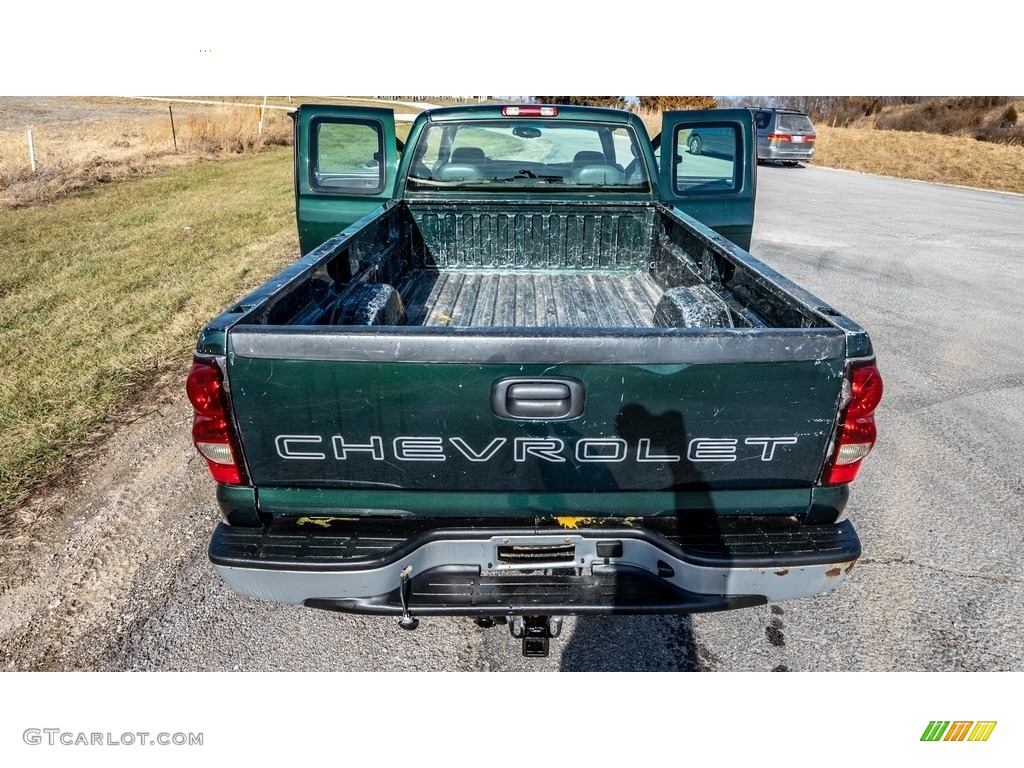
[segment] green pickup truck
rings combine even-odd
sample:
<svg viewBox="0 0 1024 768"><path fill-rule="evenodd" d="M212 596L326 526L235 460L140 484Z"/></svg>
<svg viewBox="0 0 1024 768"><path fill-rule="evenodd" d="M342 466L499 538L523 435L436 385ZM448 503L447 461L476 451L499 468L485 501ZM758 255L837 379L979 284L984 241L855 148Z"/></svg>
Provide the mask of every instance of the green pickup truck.
<svg viewBox="0 0 1024 768"><path fill-rule="evenodd" d="M302 257L209 323L201 332L186 387L195 410L193 437L213 476L224 520L213 533L208 554L221 577L243 595L322 609L397 617L410 630L425 616L470 616L482 627L506 623L529 657L545 655L566 614L681 614L738 608L821 593L842 583L862 551L854 527L841 518L850 484L875 440L874 412L883 390L868 334L855 323L749 254L757 169L750 111L667 112L655 144L637 117L624 111L564 106L482 105L427 110L416 118L404 145L397 140L391 110L304 105L295 112L295 194ZM700 154L687 149L695 131L703 138Z"/></svg>

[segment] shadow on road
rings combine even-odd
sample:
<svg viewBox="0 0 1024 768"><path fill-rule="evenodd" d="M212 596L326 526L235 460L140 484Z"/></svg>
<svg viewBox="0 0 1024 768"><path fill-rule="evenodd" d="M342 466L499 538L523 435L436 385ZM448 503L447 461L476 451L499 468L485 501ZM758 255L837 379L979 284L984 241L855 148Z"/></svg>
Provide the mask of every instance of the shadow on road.
<svg viewBox="0 0 1024 768"><path fill-rule="evenodd" d="M783 169L791 170L794 169L802 169L806 167L806 163L799 161L782 161L758 160L758 166L763 167Z"/></svg>
<svg viewBox="0 0 1024 768"><path fill-rule="evenodd" d="M561 671L699 671L710 669L701 657L693 632L691 616L601 616L577 618L573 634L567 640L561 656Z"/></svg>

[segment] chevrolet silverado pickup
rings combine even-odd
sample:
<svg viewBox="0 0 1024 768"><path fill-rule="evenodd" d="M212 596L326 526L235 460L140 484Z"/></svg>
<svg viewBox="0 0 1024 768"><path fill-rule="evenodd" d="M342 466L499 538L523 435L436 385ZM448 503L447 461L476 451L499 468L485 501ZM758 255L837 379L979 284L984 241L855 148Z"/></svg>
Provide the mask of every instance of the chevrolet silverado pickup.
<svg viewBox="0 0 1024 768"><path fill-rule="evenodd" d="M244 595L327 610L394 616L409 630L424 616L472 616L480 626L507 625L527 656L544 656L567 614L682 614L738 608L822 593L842 583L862 551L854 527L843 515L852 480L876 439L874 416L883 388L868 335L858 324L749 254L756 187L755 134L749 110L666 112L656 144L636 116L619 110L547 105L478 105L427 110L417 117L404 144L397 140L391 110L304 105L295 112L295 192L301 255L275 277L210 321L199 336L186 388L195 411L193 437L214 478L223 519L213 534L208 555L223 580ZM702 152L690 152L690 136L702 136Z"/></svg>

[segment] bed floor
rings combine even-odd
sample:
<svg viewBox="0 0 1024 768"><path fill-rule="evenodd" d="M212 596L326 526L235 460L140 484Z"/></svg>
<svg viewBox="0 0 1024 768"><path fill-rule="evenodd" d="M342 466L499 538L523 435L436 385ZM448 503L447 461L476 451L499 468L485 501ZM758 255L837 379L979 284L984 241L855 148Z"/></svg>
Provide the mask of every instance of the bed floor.
<svg viewBox="0 0 1024 768"><path fill-rule="evenodd" d="M486 327L653 327L653 315L663 290L647 274L599 273L511 273L419 270L411 273L398 288L406 306L407 323L411 325Z"/></svg>

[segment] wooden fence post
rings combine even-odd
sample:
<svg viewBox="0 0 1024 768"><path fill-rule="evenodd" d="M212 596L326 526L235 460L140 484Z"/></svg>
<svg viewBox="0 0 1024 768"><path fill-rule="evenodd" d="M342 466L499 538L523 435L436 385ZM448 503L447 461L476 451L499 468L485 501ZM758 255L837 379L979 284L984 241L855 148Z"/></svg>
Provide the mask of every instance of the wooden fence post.
<svg viewBox="0 0 1024 768"><path fill-rule="evenodd" d="M170 119L172 131L172 140L173 138L175 152L178 151L176 139L176 134L173 117L173 110L171 105L168 105L169 109Z"/></svg>
<svg viewBox="0 0 1024 768"><path fill-rule="evenodd" d="M28 143L30 162L31 170L34 175L36 172L36 162L32 129L28 129Z"/></svg>

